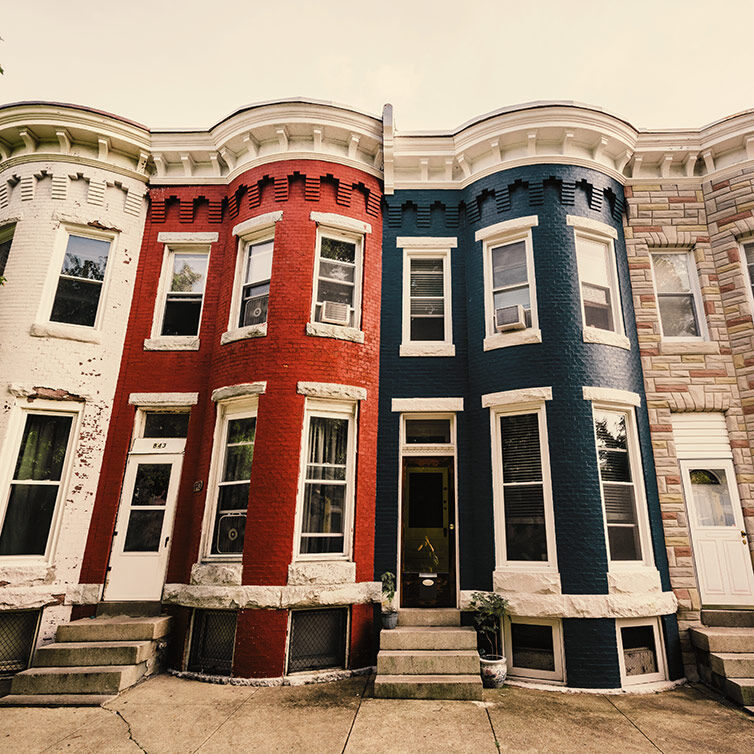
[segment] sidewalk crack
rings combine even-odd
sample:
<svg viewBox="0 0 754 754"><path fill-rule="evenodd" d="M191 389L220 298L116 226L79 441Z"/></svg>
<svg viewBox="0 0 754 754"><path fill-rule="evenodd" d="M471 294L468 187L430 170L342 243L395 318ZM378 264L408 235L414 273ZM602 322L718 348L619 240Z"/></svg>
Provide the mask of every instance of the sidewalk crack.
<svg viewBox="0 0 754 754"><path fill-rule="evenodd" d="M213 731L206 736L196 748L191 751L195 753L199 751L215 734L222 727L251 699L253 698L259 687L252 687L253 689L250 694L246 697L235 707L232 710L224 720L215 727Z"/></svg>
<svg viewBox="0 0 754 754"><path fill-rule="evenodd" d="M358 705L347 734L341 754L345 754L355 722L360 710L368 684L372 675L367 673L361 693Z"/></svg>
<svg viewBox="0 0 754 754"><path fill-rule="evenodd" d="M500 744L497 738L494 727L491 717L489 713L489 709L487 706L485 709L492 733L493 737L493 741L498 751L500 751Z"/></svg>
<svg viewBox="0 0 754 754"><path fill-rule="evenodd" d="M149 754L147 750L134 738L132 730L131 725L127 719L123 715L119 710L106 707L102 707L113 713L123 721L127 727L127 731L129 739L145 754Z"/></svg>
<svg viewBox="0 0 754 754"><path fill-rule="evenodd" d="M623 712L617 705L615 705L610 696L604 695L602 696L613 706L615 710L625 718L658 752L664 752L661 748L654 743L654 741L641 730L628 715Z"/></svg>

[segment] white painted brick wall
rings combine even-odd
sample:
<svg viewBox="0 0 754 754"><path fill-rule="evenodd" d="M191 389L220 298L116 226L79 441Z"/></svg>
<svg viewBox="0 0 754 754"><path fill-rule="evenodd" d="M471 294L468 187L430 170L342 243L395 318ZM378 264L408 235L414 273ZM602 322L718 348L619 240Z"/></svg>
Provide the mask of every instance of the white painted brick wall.
<svg viewBox="0 0 754 754"><path fill-rule="evenodd" d="M56 625L70 616L70 605L56 604L72 585L77 584L94 502L134 284L146 209L145 199L139 199L138 213L133 215L134 197L144 195L144 183L97 168L47 161L20 165L0 173L0 185L9 185L8 205L0 209L0 227L8 218L19 218L5 272L7 282L0 290L0 467L12 465L18 449L17 438L8 438L10 417L24 401L7 391L10 384L59 388L86 397L69 483L61 502L63 507L57 543L50 562L18 568L18 559L0 560L0 583L6 582L0 593L0 609L49 606L44 610L39 642L52 640ZM115 250L108 261L108 284L101 305L101 345L51 337L31 337L30 328L34 322L45 322L49 311L39 312L45 284L55 286L59 268L53 269L51 259L62 215L119 229ZM53 177L71 176L83 171L85 177L69 179L65 199L52 198ZM46 170L47 176L35 181L33 199L25 200L21 190L25 180ZM90 179L100 186L109 181L99 204L88 203ZM59 197L62 181L57 179L55 196ZM7 478L0 493L7 494ZM132 196L126 206L129 188Z"/></svg>

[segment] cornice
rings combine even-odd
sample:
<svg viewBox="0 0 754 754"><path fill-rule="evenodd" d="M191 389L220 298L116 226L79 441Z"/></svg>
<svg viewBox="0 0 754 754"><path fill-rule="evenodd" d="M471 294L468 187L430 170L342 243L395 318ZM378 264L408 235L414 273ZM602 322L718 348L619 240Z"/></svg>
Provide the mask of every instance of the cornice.
<svg viewBox="0 0 754 754"><path fill-rule="evenodd" d="M381 119L343 105L297 98L244 106L208 129L156 130L102 111L61 103L23 102L0 106L0 170L22 164L48 160L100 168L156 185L226 184L250 169L285 160L316 160L340 164L384 179L386 195L398 189L461 189L492 173L519 166L550 163L593 168L624 184L664 180L686 185L727 177L754 164L754 110L737 113L697 129L637 129L622 119L594 107L570 102L538 102L508 107L475 118L452 131L401 132L395 128L392 105L385 105Z"/></svg>
<svg viewBox="0 0 754 754"><path fill-rule="evenodd" d="M100 168L146 181L148 176L150 132L142 126L99 111L55 103L18 103L0 107L0 169L17 164L47 160L76 163Z"/></svg>

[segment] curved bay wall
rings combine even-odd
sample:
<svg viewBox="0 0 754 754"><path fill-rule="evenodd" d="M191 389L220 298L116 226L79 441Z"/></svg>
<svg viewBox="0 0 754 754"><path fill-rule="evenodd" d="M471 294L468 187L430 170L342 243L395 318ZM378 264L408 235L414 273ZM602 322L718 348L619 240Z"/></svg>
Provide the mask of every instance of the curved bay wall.
<svg viewBox="0 0 754 754"><path fill-rule="evenodd" d="M662 615L673 677L677 676L677 632L669 583L622 224L624 202L621 184L594 170L558 165L539 165L508 170L484 178L459 191L399 191L389 199L383 247L383 313L381 351L380 457L378 485L376 571L393 570L397 560L399 415L391 410L391 398L463 396L464 410L458 413L458 515L460 598L462 606L470 591L494 589L510 597L515 614L562 619L567 681L570 686L620 686L614 618ZM546 409L559 584L529 581L527 597L516 584L516 573L496 568L489 408L481 406L483 394L550 386L553 392ZM635 579L609 570L591 404L584 396L584 386L626 391L641 397L635 412L648 514L652 567L639 569ZM508 220L536 216L536 224L531 230L541 342L485 350L483 244L475 239L477 231ZM402 250L395 241L406 236L455 237L459 246L451 250L454 357L400 357L401 323L394 313L401 310ZM567 216L586 218L613 228L622 313L628 348L584 341L574 230Z"/></svg>

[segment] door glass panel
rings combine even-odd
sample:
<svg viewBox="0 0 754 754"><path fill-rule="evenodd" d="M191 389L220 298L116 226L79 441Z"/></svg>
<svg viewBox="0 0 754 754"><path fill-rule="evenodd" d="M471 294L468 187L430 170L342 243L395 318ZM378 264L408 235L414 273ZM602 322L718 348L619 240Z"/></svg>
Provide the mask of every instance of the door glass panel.
<svg viewBox="0 0 754 754"><path fill-rule="evenodd" d="M145 421L143 433L143 438L185 438L187 434L190 412L147 412L145 416Z"/></svg>
<svg viewBox="0 0 754 754"><path fill-rule="evenodd" d="M434 443L446 444L450 443L450 419L416 419L414 420L406 420L406 443Z"/></svg>
<svg viewBox="0 0 754 754"><path fill-rule="evenodd" d="M409 514L409 528L443 528L443 473L412 473L409 478L409 497L410 501Z"/></svg>
<svg viewBox="0 0 754 754"><path fill-rule="evenodd" d="M725 469L691 469L690 476L692 493L696 518L698 526L735 526L735 519Z"/></svg>
<svg viewBox="0 0 754 754"><path fill-rule="evenodd" d="M164 506L166 502L172 464L140 464L137 471L131 503L132 506Z"/></svg>
<svg viewBox="0 0 754 754"><path fill-rule="evenodd" d="M166 512L162 509L132 509L130 514L128 528L125 541L124 552L158 552L160 543L163 519Z"/></svg>

